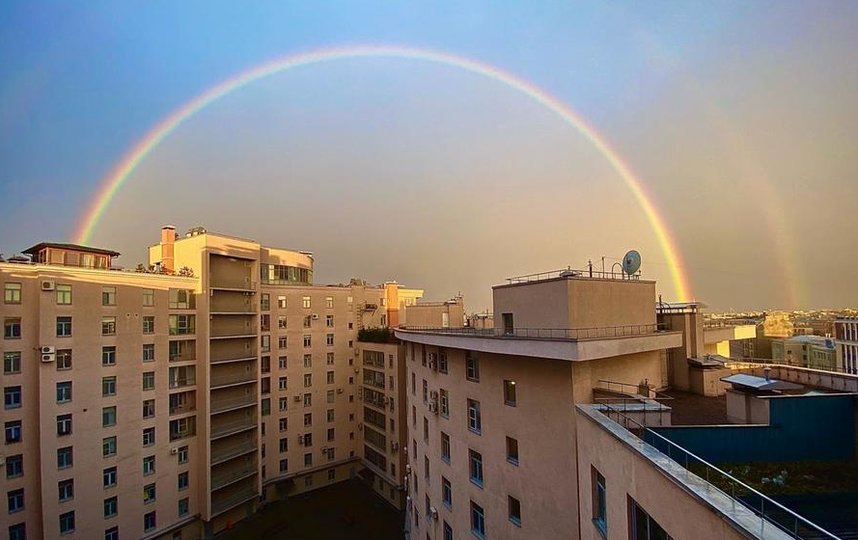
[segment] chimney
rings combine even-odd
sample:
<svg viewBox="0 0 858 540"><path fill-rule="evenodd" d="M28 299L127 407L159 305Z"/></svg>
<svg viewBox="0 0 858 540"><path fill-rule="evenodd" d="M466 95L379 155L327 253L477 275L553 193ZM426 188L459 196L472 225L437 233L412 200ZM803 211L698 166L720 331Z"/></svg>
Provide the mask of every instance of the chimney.
<svg viewBox="0 0 858 540"><path fill-rule="evenodd" d="M176 226L168 225L161 228L161 267L170 272L174 272L174 244L176 237Z"/></svg>

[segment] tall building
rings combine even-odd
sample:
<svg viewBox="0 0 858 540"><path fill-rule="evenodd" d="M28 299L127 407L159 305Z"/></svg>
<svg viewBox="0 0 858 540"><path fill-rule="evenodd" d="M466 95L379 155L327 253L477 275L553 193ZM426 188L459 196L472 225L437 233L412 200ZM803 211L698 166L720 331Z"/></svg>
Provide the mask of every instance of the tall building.
<svg viewBox="0 0 858 540"><path fill-rule="evenodd" d="M847 373L858 374L858 317L844 317L835 319L834 328L836 359L836 364L839 369Z"/></svg>
<svg viewBox="0 0 858 540"><path fill-rule="evenodd" d="M73 537L84 538L208 538L246 517L268 501L353 477L363 468L361 388L362 364L356 344L360 330L385 326L405 318L405 309L422 297L422 290L404 288L393 282L373 287L356 280L346 286L316 286L312 281L314 259L310 253L265 247L254 241L195 230L182 238L165 226L160 241L149 249L150 269L120 271L111 266L116 252L66 244L40 244L27 251L33 258L30 264L0 263L3 326L4 445L0 451L0 490L6 497L9 511L0 513L0 529L12 539ZM396 439L400 425L379 427ZM392 388L402 387L392 372ZM399 451L389 450L392 462Z"/></svg>

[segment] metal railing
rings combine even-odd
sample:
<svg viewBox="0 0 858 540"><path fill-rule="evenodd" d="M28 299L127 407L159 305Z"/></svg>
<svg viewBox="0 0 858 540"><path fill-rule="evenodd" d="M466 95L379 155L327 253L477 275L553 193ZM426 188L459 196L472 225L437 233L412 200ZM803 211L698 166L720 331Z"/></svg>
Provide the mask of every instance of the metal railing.
<svg viewBox="0 0 858 540"><path fill-rule="evenodd" d="M255 419L241 418L230 421L224 421L213 419L211 425L211 435L213 438L227 436L247 429L251 429L257 427L257 423Z"/></svg>
<svg viewBox="0 0 858 540"><path fill-rule="evenodd" d="M195 376L187 376L189 377L177 378L171 378L169 381L169 388L172 389L195 385Z"/></svg>
<svg viewBox="0 0 858 540"><path fill-rule="evenodd" d="M211 463L214 465L226 461L230 459L252 451L256 449L256 443L255 439L250 439L246 440L242 440L238 442L230 444L213 444L211 452Z"/></svg>
<svg viewBox="0 0 858 540"><path fill-rule="evenodd" d="M644 325L627 325L607 327L577 328L514 328L510 329L500 328L482 328L464 327L458 328L414 326L399 328L406 331L474 337L491 338L518 338L573 341L580 340L643 336L666 332L662 324L646 324Z"/></svg>
<svg viewBox="0 0 858 540"><path fill-rule="evenodd" d="M759 321L752 319L713 319L704 321L703 325L704 329L724 328L728 328L740 326L755 326Z"/></svg>
<svg viewBox="0 0 858 540"><path fill-rule="evenodd" d="M212 494L212 513L217 514L221 513L233 507L250 500L259 495L255 487L249 487L227 496L221 496Z"/></svg>
<svg viewBox="0 0 858 540"><path fill-rule="evenodd" d="M741 369L745 367L754 368L774 367L786 369L807 370L818 371L836 374L858 377L858 369L847 370L837 366L829 367L819 366L815 366L810 363L790 363L778 360L762 358L742 358L732 359L731 357L725 366L737 369Z"/></svg>
<svg viewBox="0 0 858 540"><path fill-rule="evenodd" d="M214 388L227 385L254 382L257 380L255 373L240 372L236 373L218 374L213 373L216 370L211 370L213 371L210 378L210 384L211 388Z"/></svg>
<svg viewBox="0 0 858 540"><path fill-rule="evenodd" d="M630 275L625 273L621 270L612 271L596 270L591 267L586 269L573 269L567 266L567 268L536 273L517 276L506 278L507 284L523 283L570 277L624 280L639 280L641 276L640 271Z"/></svg>
<svg viewBox="0 0 858 540"><path fill-rule="evenodd" d="M210 280L209 287L215 289L234 289L246 291L256 290L256 281L245 279L233 279L214 277Z"/></svg>
<svg viewBox="0 0 858 540"><path fill-rule="evenodd" d="M732 500L734 506L739 503L760 518L759 533L764 534L767 527L776 529L797 539L810 539L826 538L834 540L841 540L837 536L794 512L726 472L624 414L609 404L601 404L603 414L684 468L687 474L693 474L704 480Z"/></svg>
<svg viewBox="0 0 858 540"><path fill-rule="evenodd" d="M257 404L257 395L242 395L231 397L212 397L211 402L211 409L213 413L219 413L234 408L253 405Z"/></svg>
<svg viewBox="0 0 858 540"><path fill-rule="evenodd" d="M211 489L214 490L219 489L257 472L257 466L254 464L246 464L238 469L224 471L216 474L212 474L211 479Z"/></svg>

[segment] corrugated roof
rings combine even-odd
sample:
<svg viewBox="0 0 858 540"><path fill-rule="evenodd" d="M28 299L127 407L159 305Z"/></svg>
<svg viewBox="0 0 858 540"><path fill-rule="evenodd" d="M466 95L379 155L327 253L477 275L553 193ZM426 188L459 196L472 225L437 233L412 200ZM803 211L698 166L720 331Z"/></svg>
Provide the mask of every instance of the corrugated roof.
<svg viewBox="0 0 858 540"><path fill-rule="evenodd" d="M804 386L790 382L744 374L735 374L719 379L722 381L730 383L735 386L749 388L757 390L798 390Z"/></svg>

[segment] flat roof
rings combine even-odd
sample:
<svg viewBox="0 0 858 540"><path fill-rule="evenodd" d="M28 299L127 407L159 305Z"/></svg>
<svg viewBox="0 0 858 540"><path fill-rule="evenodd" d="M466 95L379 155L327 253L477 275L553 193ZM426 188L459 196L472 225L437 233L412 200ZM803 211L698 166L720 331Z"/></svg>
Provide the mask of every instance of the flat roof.
<svg viewBox="0 0 858 540"><path fill-rule="evenodd" d="M730 383L736 386L748 388L756 390L798 390L804 388L803 385L784 381L740 373L721 378L721 381Z"/></svg>
<svg viewBox="0 0 858 540"><path fill-rule="evenodd" d="M120 255L120 253L115 251L69 243L42 242L23 251L23 253L34 255L46 248L62 249L65 250L82 252L105 255L112 257L116 257Z"/></svg>

